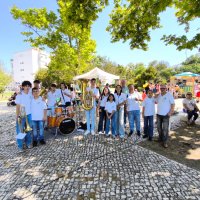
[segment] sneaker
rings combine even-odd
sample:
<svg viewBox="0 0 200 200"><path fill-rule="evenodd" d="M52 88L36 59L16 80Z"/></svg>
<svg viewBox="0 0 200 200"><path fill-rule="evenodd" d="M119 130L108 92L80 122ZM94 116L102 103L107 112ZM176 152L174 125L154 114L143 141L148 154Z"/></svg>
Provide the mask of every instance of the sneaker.
<svg viewBox="0 0 200 200"><path fill-rule="evenodd" d="M84 135L88 135L90 133L87 129L87 131L85 131Z"/></svg>
<svg viewBox="0 0 200 200"><path fill-rule="evenodd" d="M24 149L20 148L18 148L18 153L23 153L24 151Z"/></svg>
<svg viewBox="0 0 200 200"><path fill-rule="evenodd" d="M129 138L133 133L132 129L128 135Z"/></svg>
<svg viewBox="0 0 200 200"><path fill-rule="evenodd" d="M154 139L151 137L149 137L148 140L151 141Z"/></svg>
<svg viewBox="0 0 200 200"><path fill-rule="evenodd" d="M149 136L147 135L143 135L143 138L147 138Z"/></svg>
<svg viewBox="0 0 200 200"><path fill-rule="evenodd" d="M33 147L36 147L37 145L37 141L33 141Z"/></svg>
<svg viewBox="0 0 200 200"><path fill-rule="evenodd" d="M30 149L33 147L30 145L28 145L27 148Z"/></svg>
<svg viewBox="0 0 200 200"><path fill-rule="evenodd" d="M43 140L41 140L40 143L41 145L45 145L47 143Z"/></svg>
<svg viewBox="0 0 200 200"><path fill-rule="evenodd" d="M104 134L100 131L97 133L102 134Z"/></svg>
<svg viewBox="0 0 200 200"><path fill-rule="evenodd" d="M141 136L140 131L137 131L137 136L140 137Z"/></svg>
<svg viewBox="0 0 200 200"><path fill-rule="evenodd" d="M164 143L163 144L164 148L168 148L168 144L166 142Z"/></svg>
<svg viewBox="0 0 200 200"><path fill-rule="evenodd" d="M93 129L91 132L92 135L95 135L95 131Z"/></svg>

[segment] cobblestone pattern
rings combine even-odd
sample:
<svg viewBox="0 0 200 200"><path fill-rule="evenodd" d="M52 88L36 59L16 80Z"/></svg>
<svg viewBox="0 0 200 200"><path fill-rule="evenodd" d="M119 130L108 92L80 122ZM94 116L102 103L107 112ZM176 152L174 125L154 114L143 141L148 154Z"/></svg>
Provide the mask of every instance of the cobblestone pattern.
<svg viewBox="0 0 200 200"><path fill-rule="evenodd" d="M4 116L10 116L9 118L0 116L0 121L5 123L1 123L0 152L0 199L6 200L17 199L30 199L34 200L47 199L59 199L82 200L101 199L105 200L132 199L167 200L200 199L200 172L187 167L136 145L139 140L135 136L124 141L118 141L110 139L105 139L103 135L84 137L78 134L74 134L68 137L60 137L56 139L52 137L49 138L46 145L27 150L23 153L17 153L17 149L14 141L15 133L13 125L14 118L11 112L12 108L9 113L4 113Z"/></svg>

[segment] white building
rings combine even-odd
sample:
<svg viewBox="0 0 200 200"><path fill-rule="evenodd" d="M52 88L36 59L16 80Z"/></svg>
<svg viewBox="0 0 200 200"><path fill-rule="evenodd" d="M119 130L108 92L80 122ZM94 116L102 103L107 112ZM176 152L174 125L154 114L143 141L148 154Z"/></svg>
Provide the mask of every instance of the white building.
<svg viewBox="0 0 200 200"><path fill-rule="evenodd" d="M11 64L13 77L14 81L18 84L22 83L24 80L28 80L33 83L35 75L40 68L46 68L50 61L50 57L48 53L44 51L40 50L36 48L32 48L21 52L19 52L14 54L13 59L11 59Z"/></svg>

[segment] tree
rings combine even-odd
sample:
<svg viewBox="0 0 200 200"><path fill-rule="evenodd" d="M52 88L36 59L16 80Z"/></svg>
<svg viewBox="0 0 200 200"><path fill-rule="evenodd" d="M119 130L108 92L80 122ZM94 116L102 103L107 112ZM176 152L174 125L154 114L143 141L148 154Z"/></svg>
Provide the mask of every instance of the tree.
<svg viewBox="0 0 200 200"><path fill-rule="evenodd" d="M14 6L11 10L14 19L19 19L23 25L27 26L27 31L21 33L26 37L25 41L30 43L32 46L42 48L49 48L51 51L51 62L49 66L49 72L53 73L57 78L57 71L68 71L68 76L67 80L70 81L75 74L81 73L86 70L94 55L96 46L95 41L91 39L91 26L93 22L97 19L99 12L108 4L108 0L82 0L78 1L66 0L57 0L58 8L57 12L49 11L45 8L41 8L39 9L33 8L22 10Z"/></svg>
<svg viewBox="0 0 200 200"><path fill-rule="evenodd" d="M6 87L12 80L11 76L7 73L6 72L3 67L3 65L4 64L0 63L0 94L4 92L6 88Z"/></svg>
<svg viewBox="0 0 200 200"><path fill-rule="evenodd" d="M148 43L151 39L150 35L150 31L161 28L160 19L160 13L164 11L169 7L174 7L176 10L176 15L179 25L185 25L185 31L188 32L190 27L189 24L191 21L200 17L200 13L199 11L200 5L200 1L196 0L186 0L182 1L178 0L164 0L166 1L158 0L139 1L137 0L127 0L126 2L119 0L115 0L115 5L114 9L110 15L111 18L110 23L107 29L111 33L112 37L112 43L123 39L123 42L130 41L130 45L131 49L138 48L136 49L148 50ZM186 35L183 35L179 37L175 35L170 35L168 36L164 35L162 39L166 45L172 44L176 45L178 50L187 49L192 49L196 48L200 43L200 35L198 32L192 39L188 39Z"/></svg>

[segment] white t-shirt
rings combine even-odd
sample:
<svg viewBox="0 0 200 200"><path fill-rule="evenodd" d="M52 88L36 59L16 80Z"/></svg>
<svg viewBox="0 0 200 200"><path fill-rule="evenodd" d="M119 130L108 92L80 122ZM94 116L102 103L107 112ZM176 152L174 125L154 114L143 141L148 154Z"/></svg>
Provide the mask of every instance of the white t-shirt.
<svg viewBox="0 0 200 200"><path fill-rule="evenodd" d="M108 97L109 96L103 96L102 99L98 100L100 101L100 107L105 107Z"/></svg>
<svg viewBox="0 0 200 200"><path fill-rule="evenodd" d="M21 94L19 94L16 96L15 103L21 106L24 106L25 108L26 115L32 114L31 113L31 105L32 95L30 93L26 94L22 91Z"/></svg>
<svg viewBox="0 0 200 200"><path fill-rule="evenodd" d="M135 92L131 94L129 93L127 96L127 111L140 110L140 108L139 105L140 107L139 101L138 101L140 98L141 100L141 95L137 92ZM134 100L136 99L135 98L139 99L138 100Z"/></svg>
<svg viewBox="0 0 200 200"><path fill-rule="evenodd" d="M56 99L59 98L60 98L60 94L59 90L56 90L53 94L51 91L47 93L47 105L50 106L54 106L56 103Z"/></svg>
<svg viewBox="0 0 200 200"><path fill-rule="evenodd" d="M144 108L144 116L151 116L155 114L155 99L153 97L151 98L148 97L146 98L145 99L142 104L142 105Z"/></svg>
<svg viewBox="0 0 200 200"><path fill-rule="evenodd" d="M47 109L46 103L40 98L36 99L33 98L31 102L31 112L32 120L36 121L43 120L44 114L44 110Z"/></svg>
<svg viewBox="0 0 200 200"><path fill-rule="evenodd" d="M126 101L126 94L122 93L121 94L121 95L116 94L118 93L114 93L115 101L116 105L120 104L125 101ZM123 107L124 107L124 105L120 106Z"/></svg>
<svg viewBox="0 0 200 200"><path fill-rule="evenodd" d="M196 104L194 99L190 99L192 100L186 98L183 100L183 104L187 104L186 105L190 110L194 110L195 107L193 106Z"/></svg>
<svg viewBox="0 0 200 200"><path fill-rule="evenodd" d="M62 90L62 93L61 93L61 89L59 89L60 96L63 106L66 102L71 102L71 98L65 95L64 93L67 93L68 95L71 95L71 91L67 89ZM64 96L64 99L63 99ZM63 94L63 95L62 94Z"/></svg>
<svg viewBox="0 0 200 200"><path fill-rule="evenodd" d="M95 88L87 87L86 90L88 91L92 91L93 95L94 93L97 98L99 97L99 88L98 90L95 86ZM93 103L94 101L94 107L96 107L96 99L94 99Z"/></svg>
<svg viewBox="0 0 200 200"><path fill-rule="evenodd" d="M112 113L112 111L116 111L116 104L113 100L113 102L108 101L107 103L106 101L105 109L108 113Z"/></svg>
<svg viewBox="0 0 200 200"><path fill-rule="evenodd" d="M164 116L167 115L171 108L171 105L174 104L175 104L173 96L168 92L166 94L162 96L161 94L156 98L157 106L157 114Z"/></svg>

